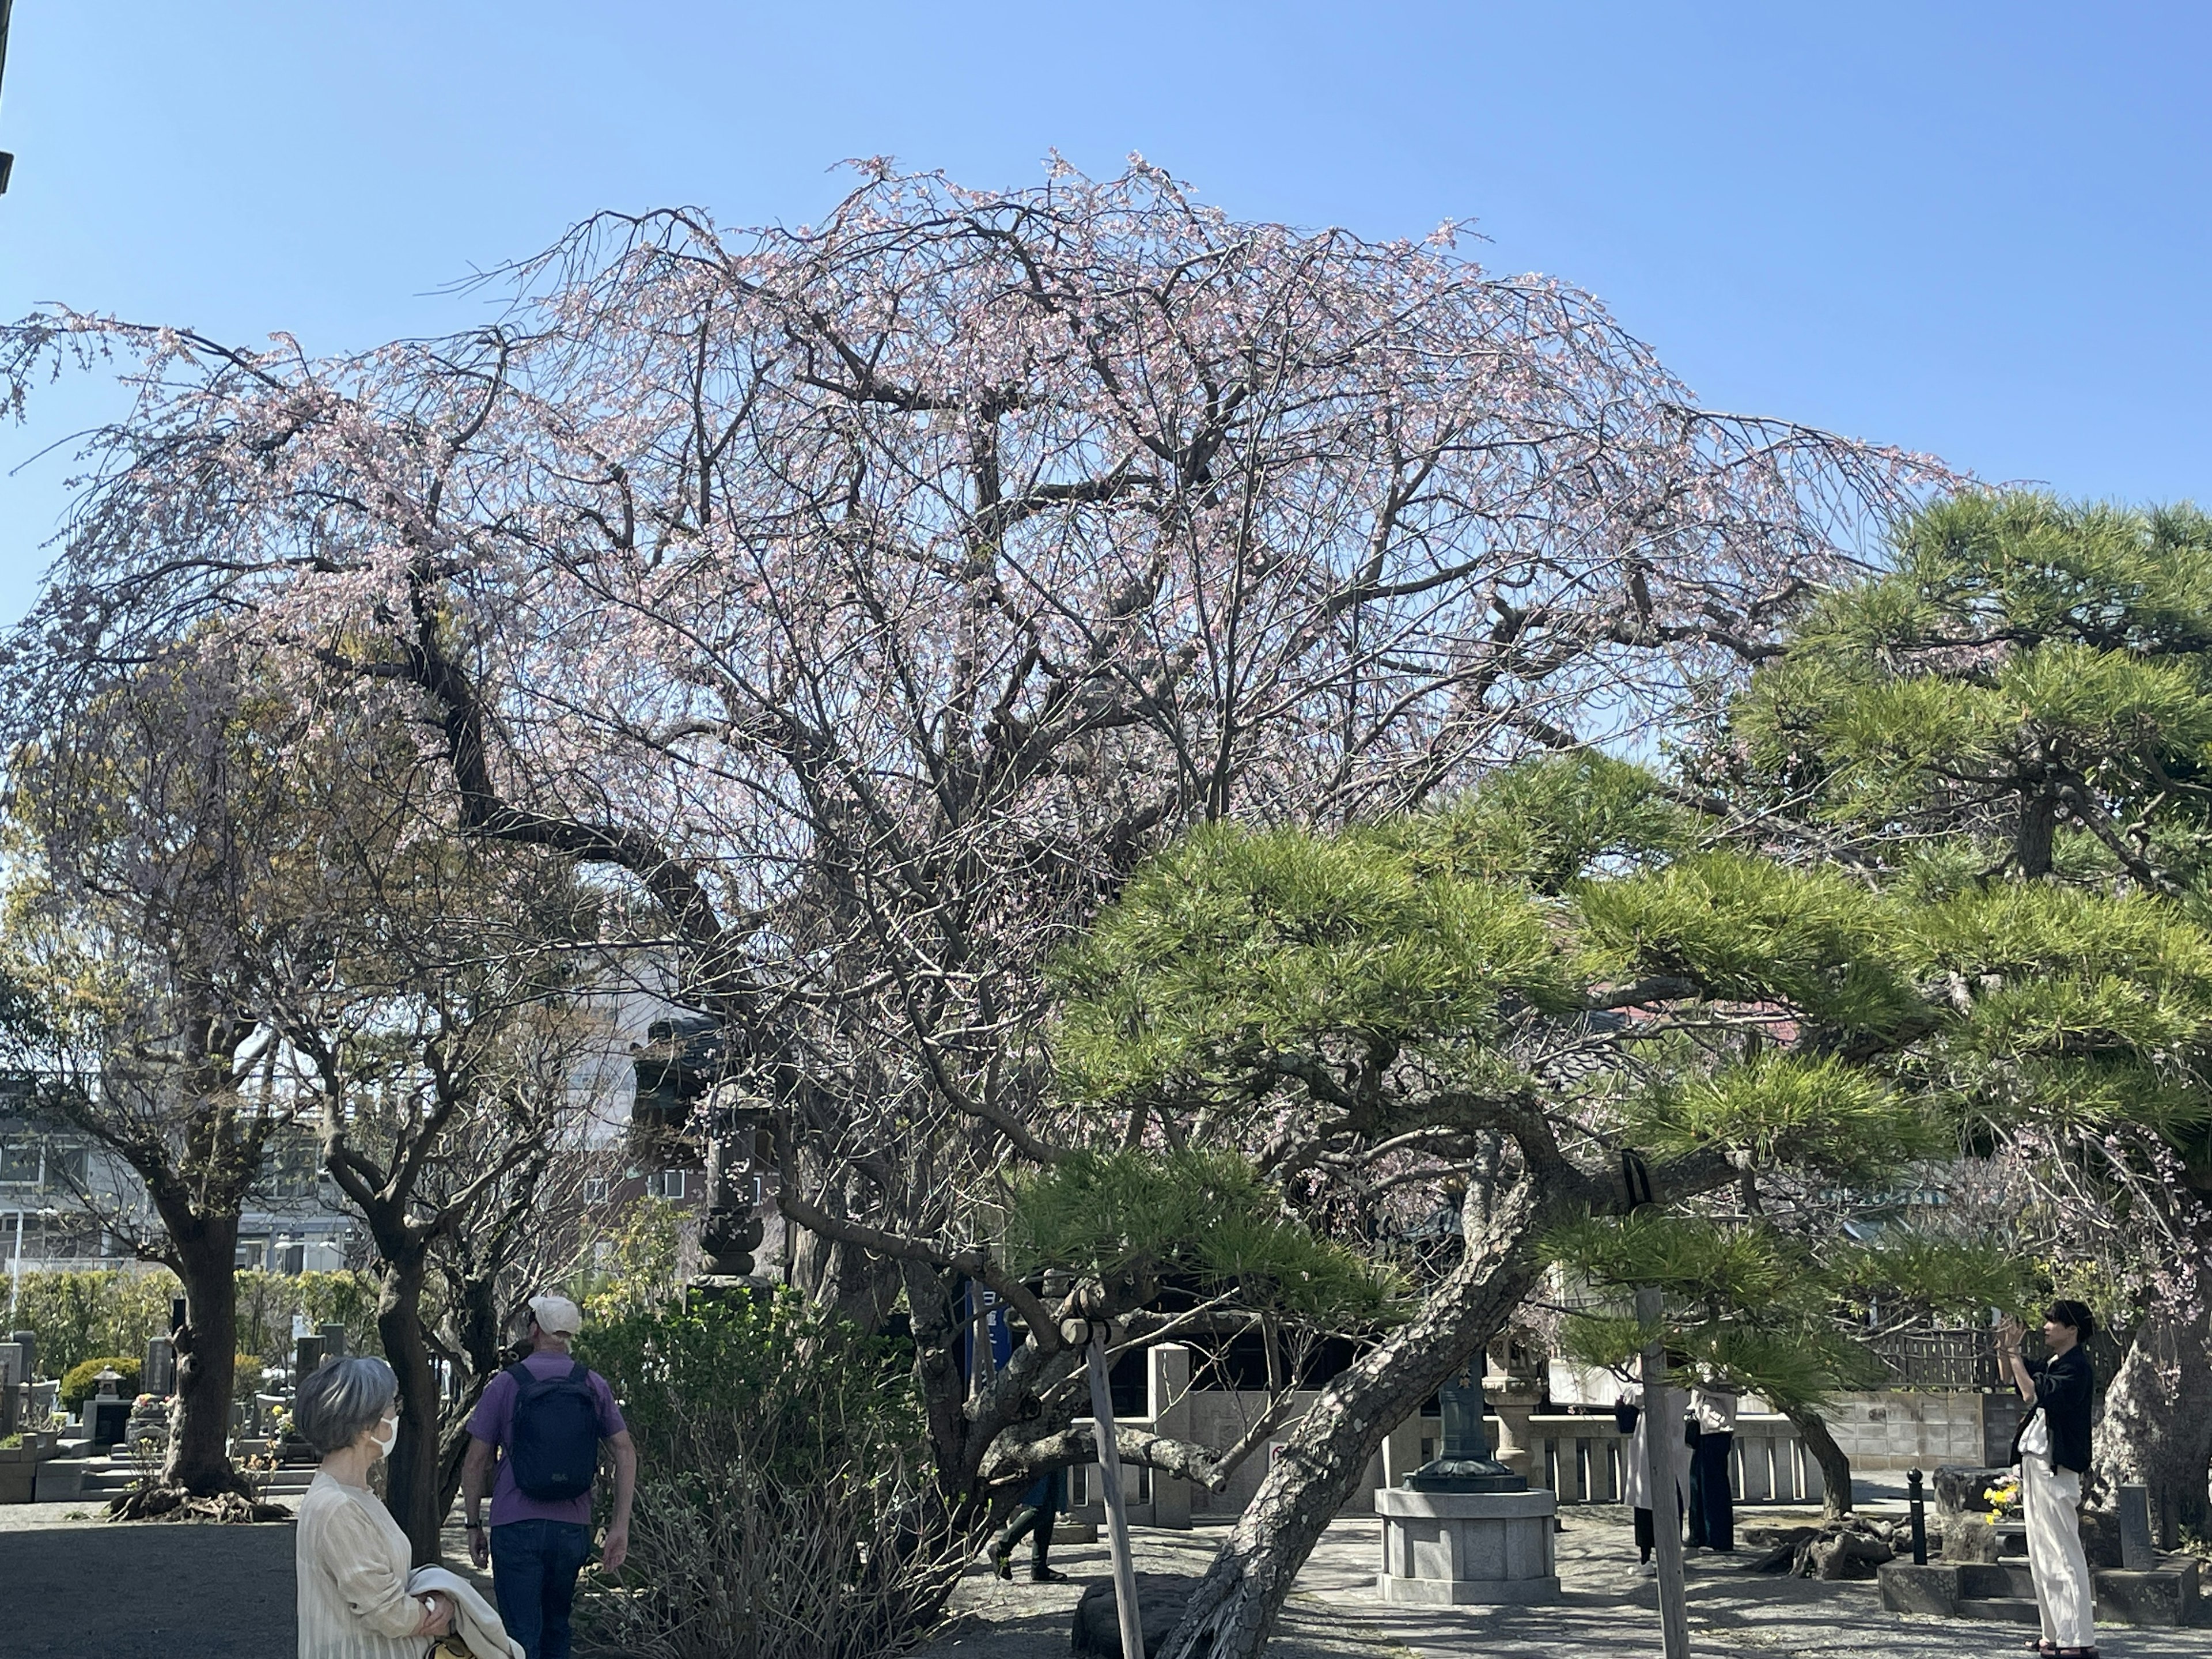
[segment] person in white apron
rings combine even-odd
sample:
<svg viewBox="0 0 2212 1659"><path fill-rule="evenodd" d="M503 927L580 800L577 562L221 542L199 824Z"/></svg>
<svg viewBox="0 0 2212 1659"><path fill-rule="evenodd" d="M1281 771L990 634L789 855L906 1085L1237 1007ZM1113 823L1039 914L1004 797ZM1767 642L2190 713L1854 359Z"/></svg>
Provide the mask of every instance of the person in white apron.
<svg viewBox="0 0 2212 1659"><path fill-rule="evenodd" d="M1686 1397L1680 1389L1665 1387L1657 1389L1650 1409L1644 1409L1642 1392L1624 1395L1615 1406L1616 1423L1631 1437L1624 1493L1633 1511L1636 1540L1639 1553L1638 1572L1649 1577L1656 1573L1652 1557L1656 1542L1647 1440L1655 1421L1660 1425L1662 1445L1672 1474L1676 1502L1669 1522L1679 1528L1687 1500L1687 1449L1685 1428Z"/></svg>

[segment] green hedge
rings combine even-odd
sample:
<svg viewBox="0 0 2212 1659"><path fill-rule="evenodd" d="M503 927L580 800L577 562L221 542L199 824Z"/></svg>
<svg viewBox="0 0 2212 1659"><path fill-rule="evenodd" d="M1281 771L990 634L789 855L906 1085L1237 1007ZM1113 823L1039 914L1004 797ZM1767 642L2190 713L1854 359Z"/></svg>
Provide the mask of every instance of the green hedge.
<svg viewBox="0 0 2212 1659"><path fill-rule="evenodd" d="M118 1397L131 1400L138 1393L143 1361L139 1358L124 1355L91 1356L72 1365L61 1380L60 1401L63 1408L74 1413L86 1401L99 1394L98 1372L111 1368L121 1376L116 1388Z"/></svg>
<svg viewBox="0 0 2212 1659"><path fill-rule="evenodd" d="M86 1359L118 1354L134 1354L133 1365L140 1364L148 1340L167 1331L170 1302L182 1291L167 1267L137 1269L33 1272L22 1273L12 1328L33 1330L37 1340L37 1367L43 1376L58 1376ZM291 1276L250 1269L238 1274L239 1347L266 1364L289 1364L292 1316L304 1313L314 1324L343 1323L350 1352L381 1353L374 1322L379 1288L371 1275L344 1272L316 1272Z"/></svg>

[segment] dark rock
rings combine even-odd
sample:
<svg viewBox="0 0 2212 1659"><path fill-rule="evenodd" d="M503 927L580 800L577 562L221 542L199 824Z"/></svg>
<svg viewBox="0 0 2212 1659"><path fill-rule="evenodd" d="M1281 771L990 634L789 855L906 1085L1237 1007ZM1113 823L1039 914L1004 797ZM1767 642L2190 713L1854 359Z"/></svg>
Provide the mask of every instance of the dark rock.
<svg viewBox="0 0 2212 1659"><path fill-rule="evenodd" d="M1800 1548L1817 1535L1821 1528L1812 1525L1790 1527L1765 1526L1743 1528L1742 1535L1746 1543L1754 1547L1765 1546L1765 1553L1746 1564L1746 1571L1758 1572L1795 1571Z"/></svg>
<svg viewBox="0 0 2212 1659"><path fill-rule="evenodd" d="M1877 1567L1895 1559L1895 1551L1887 1541L1869 1533L1843 1531L1833 1536L1817 1539L1807 1546L1808 1576L1827 1581L1875 1579Z"/></svg>
<svg viewBox="0 0 2212 1659"><path fill-rule="evenodd" d="M2124 1565L2120 1518L2116 1510L2084 1510L2079 1515L2079 1532L2091 1570L2119 1569Z"/></svg>
<svg viewBox="0 0 2212 1659"><path fill-rule="evenodd" d="M1146 1659L1153 1659L1182 1618L1199 1578L1175 1575L1139 1574L1136 1581ZM1074 1654L1098 1659L1121 1659L1122 1651L1115 1589L1111 1578L1085 1588L1074 1613L1072 1644Z"/></svg>
<svg viewBox="0 0 2212 1659"><path fill-rule="evenodd" d="M1942 1466L1936 1469L1933 1484L1937 1513L1947 1520L1955 1516L1978 1515L1985 1516L1989 1507L1984 1497L1985 1492L2014 1473L2009 1468L1967 1466Z"/></svg>
<svg viewBox="0 0 2212 1659"><path fill-rule="evenodd" d="M1942 1533L1943 1560L1951 1565L1995 1563L1999 1558L2000 1540L1994 1528L1984 1519L1963 1515L1947 1521Z"/></svg>

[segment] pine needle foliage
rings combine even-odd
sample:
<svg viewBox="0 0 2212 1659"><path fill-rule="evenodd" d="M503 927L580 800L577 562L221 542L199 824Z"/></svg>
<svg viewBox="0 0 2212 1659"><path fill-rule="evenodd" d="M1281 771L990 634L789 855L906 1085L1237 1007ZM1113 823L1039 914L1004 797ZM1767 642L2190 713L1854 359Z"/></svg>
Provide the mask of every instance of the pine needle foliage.
<svg viewBox="0 0 2212 1659"><path fill-rule="evenodd" d="M1767 1047L1744 1060L1670 1080L1633 1098L1628 1110L1634 1139L1647 1151L1679 1154L1711 1143L1729 1146L1765 1165L1785 1158L1835 1177L1877 1178L1909 1161L1955 1144L1955 1132L1933 1112L1925 1100L1895 1086L1880 1073L1831 1054L1806 1054Z"/></svg>
<svg viewBox="0 0 2212 1659"><path fill-rule="evenodd" d="M1573 890L1595 974L1630 981L1649 976L1690 978L1712 998L1784 1004L1806 1018L1844 1031L1892 1034L1925 1012L1894 946L1894 917L1863 885L1832 871L1795 868L1750 854L1718 850L1615 880L1584 880Z"/></svg>
<svg viewBox="0 0 2212 1659"><path fill-rule="evenodd" d="M1212 1291L1234 1289L1240 1306L1279 1312L1332 1331L1369 1328L1395 1322L1401 1316L1405 1285L1388 1267L1316 1234L1285 1212L1280 1197L1235 1152L1193 1149L1158 1152L1124 1150L1079 1152L1013 1182L1006 1215L1006 1259L1018 1273L1051 1266L1099 1279L1156 1280L1172 1276Z"/></svg>
<svg viewBox="0 0 2212 1659"><path fill-rule="evenodd" d="M1680 1377L1716 1376L1786 1408L1817 1408L1841 1389L1881 1386L1887 1373L1860 1337L1876 1309L1892 1321L1979 1316L1994 1307L2016 1313L2027 1309L2035 1288L2018 1259L1990 1244L1897 1230L1872 1243L1788 1234L1770 1222L1644 1212L1624 1218L1591 1218L1551 1233L1545 1246L1554 1260L1607 1297L1597 1310L1571 1312L1563 1322L1562 1347L1582 1364L1621 1370L1656 1335L1674 1356ZM1663 1295L1662 1324L1655 1334L1617 1306L1637 1285L1657 1285Z"/></svg>
<svg viewBox="0 0 2212 1659"><path fill-rule="evenodd" d="M1066 1000L1054 1043L1064 1094L1079 1101L1132 1100L1170 1089L1235 1088L1266 1055L1335 1041L1399 1046L1440 1039L1480 1041L1497 1034L1504 1000L1563 1014L1579 1006L1579 990L1545 908L1518 884L1428 878L1386 837L1357 830L1335 837L1217 825L1201 830L1143 868L1086 939L1059 960L1056 981Z"/></svg>
<svg viewBox="0 0 2212 1659"><path fill-rule="evenodd" d="M1656 779L1644 769L1595 752L1541 757L1498 771L1474 790L1442 810L1407 816L1376 827L1377 841L1406 854L1417 873L1444 873L1462 879L1523 884L1539 894L1556 895L1596 866L1652 863L1694 846L1698 819L1663 793Z"/></svg>

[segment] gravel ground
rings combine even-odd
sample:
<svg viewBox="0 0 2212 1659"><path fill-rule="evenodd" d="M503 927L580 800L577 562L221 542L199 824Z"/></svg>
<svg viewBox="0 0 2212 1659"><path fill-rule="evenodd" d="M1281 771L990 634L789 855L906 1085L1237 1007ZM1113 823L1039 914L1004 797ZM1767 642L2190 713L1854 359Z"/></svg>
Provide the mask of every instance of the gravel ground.
<svg viewBox="0 0 2212 1659"><path fill-rule="evenodd" d="M1334 1522L1301 1575L1268 1659L1349 1659L1413 1654L1423 1659L1626 1659L1660 1651L1656 1585L1636 1576L1628 1511L1611 1505L1567 1509L1556 1543L1564 1598L1552 1607L1430 1609L1385 1606L1373 1594L1380 1553L1379 1522L1355 1516ZM1692 1649L1698 1654L1778 1659L1959 1659L1960 1655L2016 1659L2024 1630L2006 1625L1895 1615L1884 1610L1873 1583L1827 1583L1746 1572L1737 1556L1692 1556L1686 1566ZM1053 1562L1072 1576L1067 1585L1032 1586L1020 1581L1001 1584L980 1568L964 1582L953 1607L960 1620L923 1651L926 1659L1057 1659L1067 1653L1072 1610L1085 1584L1109 1577L1103 1545L1055 1548ZM2104 1659L2209 1659L2212 1632L2102 1627L2097 1632ZM1221 1534L1207 1527L1187 1534L1136 1529L1133 1539L1140 1571L1201 1572ZM1739 1515L1740 1522L1789 1519L1768 1510Z"/></svg>
<svg viewBox="0 0 2212 1659"><path fill-rule="evenodd" d="M0 1659L290 1659L295 1653L294 1531L287 1525L106 1524L93 1506L65 1504L0 1506ZM1565 1597L1550 1607L1432 1610L1384 1607L1372 1593L1380 1532L1373 1519L1342 1519L1328 1530L1286 1607L1268 1659L1627 1659L1659 1651L1656 1586L1634 1576L1626 1511L1598 1506L1567 1510L1557 1544ZM1697 1556L1687 1565L1692 1646L1699 1654L1749 1659L1957 1659L1958 1656L2016 1656L2022 1632L2014 1626L1893 1615L1883 1610L1873 1583L1824 1583L1743 1572L1738 1558ZM1004 1584L979 1567L960 1586L947 1630L922 1650L921 1659L1060 1659L1067 1652L1072 1611L1085 1585L1109 1577L1103 1545L1056 1548L1054 1564L1071 1574L1067 1584L1032 1586L1021 1575ZM2165 1632L2102 1626L2097 1634L2105 1659L2208 1659L2212 1631ZM1136 1531L1139 1568L1148 1572L1200 1573L1222 1536L1216 1528L1186 1532ZM448 1530L448 1562L465 1560L462 1535Z"/></svg>

